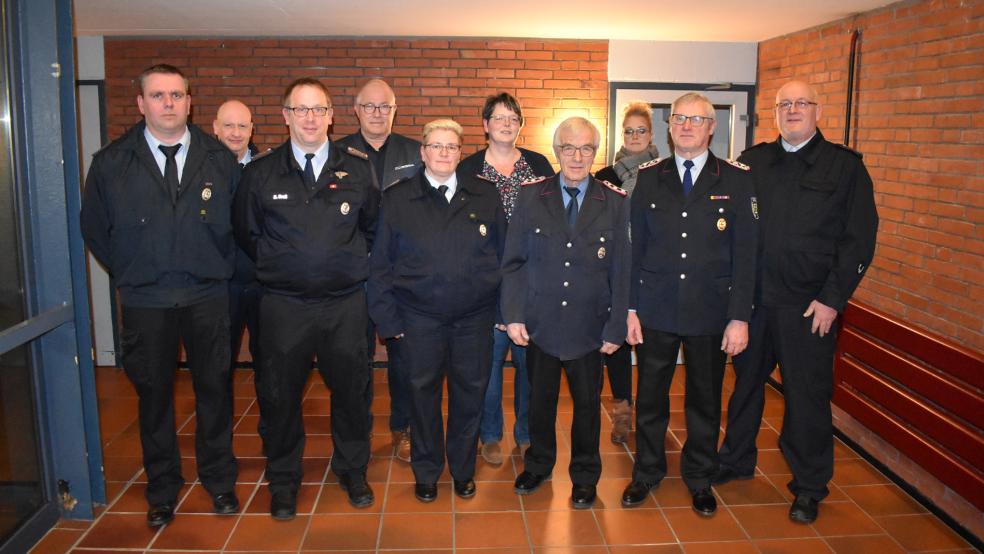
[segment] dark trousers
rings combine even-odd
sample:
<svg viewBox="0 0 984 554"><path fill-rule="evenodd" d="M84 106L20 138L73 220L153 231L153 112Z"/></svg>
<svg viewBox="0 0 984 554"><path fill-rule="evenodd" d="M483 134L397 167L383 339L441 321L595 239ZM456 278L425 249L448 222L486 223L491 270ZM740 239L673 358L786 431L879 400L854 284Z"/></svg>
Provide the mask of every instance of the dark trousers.
<svg viewBox="0 0 984 554"><path fill-rule="evenodd" d="M741 474L753 474L756 463L757 451L755 444L763 413L765 382L778 363L782 376L785 411L780 439L780 447L793 473L789 488L795 494L806 494L819 501L828 494L827 484L833 475L833 439L830 401L833 387L833 360L836 347L836 326L824 337L811 333L812 318L803 317L806 306L780 307L758 306L750 321L748 349L733 359L736 376L735 388L729 402L726 435L720 451L721 464Z"/></svg>
<svg viewBox="0 0 984 554"><path fill-rule="evenodd" d="M249 331L249 341L248 348L255 367L256 363L259 358L258 352L259 338L259 301L262 294L262 287L255 283L247 284L230 282L229 288L230 292L229 298L231 362L230 368L235 369L238 360L244 329Z"/></svg>
<svg viewBox="0 0 984 554"><path fill-rule="evenodd" d="M721 395L726 355L720 348L723 335L685 336L643 328L644 342L636 347L639 358L636 415L637 421L636 434L637 454L632 479L654 483L661 481L666 474L665 438L670 416L669 392L676 365L677 356L682 341L686 370L685 416L687 429L687 439L681 456L681 472L684 482L692 492L709 487L711 479L718 469L717 446L720 428L721 410Z"/></svg>
<svg viewBox="0 0 984 554"><path fill-rule="evenodd" d="M411 465L417 483L435 483L443 471L446 456L451 475L455 480L464 481L474 477L481 410L489 378L494 310L490 309L449 322L407 311L403 314L406 327L405 336L398 340L401 361L406 372L412 401L411 418ZM448 417L446 436L442 414L442 391L446 377L448 394Z"/></svg>
<svg viewBox="0 0 984 554"><path fill-rule="evenodd" d="M176 437L173 394L179 342L184 344L196 399L196 430L195 445L198 475L205 488L213 495L233 492L237 474L237 463L232 451L232 393L229 366L229 327L227 294L189 306L177 308L156 308L122 307L121 353L125 371L139 397L139 423L144 466L148 480L146 497L150 505L173 503L185 482L181 473L180 456Z"/></svg>
<svg viewBox="0 0 984 554"><path fill-rule="evenodd" d="M399 358L400 354L398 341L391 339L385 339L385 345L387 356L387 384L390 397L389 429L394 432L404 431L410 428L411 412L411 402L408 378ZM368 337L369 341L369 357L370 377L366 392L367 404L371 408L374 396L373 379L373 371L376 342L376 333L375 326L370 320ZM368 419L370 430L373 424L373 416L371 412Z"/></svg>
<svg viewBox="0 0 984 554"><path fill-rule="evenodd" d="M556 418L561 379L561 369L565 371L573 404L573 420L571 432L571 458L569 473L573 484L596 485L601 475L601 460L599 448L600 430L600 399L602 372L602 354L595 350L575 360L562 360L545 352L531 341L527 348L527 362L531 388L529 419L530 429L530 446L525 455L525 470L540 475L549 475L555 466L557 451L556 430Z"/></svg>
<svg viewBox="0 0 984 554"><path fill-rule="evenodd" d="M605 356L605 364L607 368L609 382L613 398L617 401L627 400L631 406L633 402L632 395L632 367L631 360L632 346L625 342L615 353Z"/></svg>
<svg viewBox="0 0 984 554"><path fill-rule="evenodd" d="M260 373L258 396L262 420L262 437L267 458L266 476L269 481L271 492L288 491L296 492L302 480L302 458L305 442L302 412L302 401L313 359L316 355L318 372L331 391L330 411L333 448L331 468L339 476L354 472L366 472L370 450L368 436L365 388L369 378L365 334L368 317L364 289L345 296L305 301L266 292L261 299Z"/></svg>

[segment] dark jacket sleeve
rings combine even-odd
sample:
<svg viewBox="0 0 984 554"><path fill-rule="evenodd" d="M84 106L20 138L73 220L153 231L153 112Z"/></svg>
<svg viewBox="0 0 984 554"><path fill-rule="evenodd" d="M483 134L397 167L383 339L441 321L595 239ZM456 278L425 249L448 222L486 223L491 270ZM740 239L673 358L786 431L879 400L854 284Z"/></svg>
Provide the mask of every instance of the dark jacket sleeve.
<svg viewBox="0 0 984 554"><path fill-rule="evenodd" d="M632 254L628 234L630 203L628 198L624 198L619 207L615 232L615 251L609 281L612 293L611 311L602 333L603 341L618 345L622 345L625 341L627 334L627 313L629 305L630 285L630 277L632 262Z"/></svg>
<svg viewBox="0 0 984 554"><path fill-rule="evenodd" d="M637 309L638 303L640 272L642 260L645 253L645 247L649 240L645 208L646 200L640 176L633 194L628 200L630 207L630 226L629 230L631 249L630 290L628 304L628 308L633 310Z"/></svg>
<svg viewBox="0 0 984 554"><path fill-rule="evenodd" d="M842 312L864 275L874 255L878 223L878 216L873 194L873 186L871 178L860 158L856 163L852 178L852 188L847 201L847 215L845 229L836 242L835 262L817 299L821 303Z"/></svg>
<svg viewBox="0 0 984 554"><path fill-rule="evenodd" d="M528 283L527 267L529 243L526 239L529 210L535 191L527 187L520 191L507 232L502 261L502 283L500 289L500 307L505 324L527 322L525 313Z"/></svg>
<svg viewBox="0 0 984 554"><path fill-rule="evenodd" d="M385 339L395 337L405 332L405 327L393 289L394 269L394 255L392 243L392 234L387 215L390 210L386 197L384 197L379 216L373 249L369 259L370 270L367 288L369 315L376 325L379 335Z"/></svg>
<svg viewBox="0 0 984 554"><path fill-rule="evenodd" d="M256 260L256 242L263 232L263 213L259 195L260 181L260 171L250 165L243 173L234 198L232 214L233 231L237 244L251 259Z"/></svg>
<svg viewBox="0 0 984 554"><path fill-rule="evenodd" d="M500 202L496 208L495 219L495 226L497 254L500 268L504 257L505 246L508 228L504 210ZM503 314L501 304L501 294L497 302L496 317L496 324L505 324L505 320ZM501 290L501 269L500 271L500 292Z"/></svg>
<svg viewBox="0 0 984 554"><path fill-rule="evenodd" d="M378 186L372 185L366 187L366 198L360 210L359 219L359 228L363 233L367 244L367 248L371 253L373 246L374 240L377 229L377 225L380 214L381 192Z"/></svg>
<svg viewBox="0 0 984 554"><path fill-rule="evenodd" d="M739 171L736 178L738 182L737 192L739 196L735 218L736 224L732 237L732 278L727 315L728 320L750 321L752 313L755 286L758 246L758 221L755 217L752 208L752 197L755 196L753 179L749 171Z"/></svg>
<svg viewBox="0 0 984 554"><path fill-rule="evenodd" d="M86 245L97 260L111 273L110 254L110 235L112 224L104 195L103 158L98 156L93 160L86 178L80 217L81 231Z"/></svg>

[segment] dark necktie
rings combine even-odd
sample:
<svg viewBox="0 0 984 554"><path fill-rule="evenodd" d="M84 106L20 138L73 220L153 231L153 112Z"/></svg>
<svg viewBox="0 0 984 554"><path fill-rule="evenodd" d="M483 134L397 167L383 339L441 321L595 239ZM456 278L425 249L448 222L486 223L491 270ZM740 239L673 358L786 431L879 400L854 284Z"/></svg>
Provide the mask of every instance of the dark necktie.
<svg viewBox="0 0 984 554"><path fill-rule="evenodd" d="M447 200L447 196L446 194L449 188L447 185L440 185L437 189L441 196L446 202L450 202Z"/></svg>
<svg viewBox="0 0 984 554"><path fill-rule="evenodd" d="M176 155L182 145L181 143L171 146L166 146L162 144L158 145L159 150L163 152L166 158L164 173L164 181L166 186L171 193L172 199L176 199L180 192L180 187L177 168Z"/></svg>
<svg viewBox="0 0 984 554"><path fill-rule="evenodd" d="M314 153L306 153L305 155L306 161L304 169L304 176L305 184L309 187L314 188L316 181L314 173L312 160L315 155Z"/></svg>
<svg viewBox="0 0 984 554"><path fill-rule="evenodd" d="M685 160L683 163L685 170L683 178L683 190L685 197L689 195L693 187L693 181L691 172L691 168L694 166L694 162L691 160Z"/></svg>
<svg viewBox="0 0 984 554"><path fill-rule="evenodd" d="M573 230L576 222L578 211L578 206L577 197L581 191L576 187L565 187L565 189L571 198L566 210L568 223Z"/></svg>

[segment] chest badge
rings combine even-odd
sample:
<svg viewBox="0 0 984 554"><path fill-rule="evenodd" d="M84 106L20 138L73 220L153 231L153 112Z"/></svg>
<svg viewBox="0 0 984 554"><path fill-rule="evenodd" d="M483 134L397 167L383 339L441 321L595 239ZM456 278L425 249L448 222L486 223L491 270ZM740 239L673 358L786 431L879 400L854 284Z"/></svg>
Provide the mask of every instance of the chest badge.
<svg viewBox="0 0 984 554"><path fill-rule="evenodd" d="M600 247L598 250L597 255L599 259L604 259L607 253L605 247Z"/></svg>
<svg viewBox="0 0 984 554"><path fill-rule="evenodd" d="M343 215L348 215L350 211L351 208L349 203L347 202L343 202L340 207L340 213Z"/></svg>
<svg viewBox="0 0 984 554"><path fill-rule="evenodd" d="M487 236L488 230L487 231L487 226L484 224L480 224L478 229L481 236L483 237Z"/></svg>
<svg viewBox="0 0 984 554"><path fill-rule="evenodd" d="M339 172L335 172L335 176L339 179L341 179L347 176L348 174L347 172L343 171L337 171Z"/></svg>
<svg viewBox="0 0 984 554"><path fill-rule="evenodd" d="M716 223L716 226L719 231L725 231L727 227L727 223L725 219L726 218L719 218Z"/></svg>
<svg viewBox="0 0 984 554"><path fill-rule="evenodd" d="M203 201L207 201L211 199L212 195L212 191L211 188L204 188L201 193L201 197Z"/></svg>

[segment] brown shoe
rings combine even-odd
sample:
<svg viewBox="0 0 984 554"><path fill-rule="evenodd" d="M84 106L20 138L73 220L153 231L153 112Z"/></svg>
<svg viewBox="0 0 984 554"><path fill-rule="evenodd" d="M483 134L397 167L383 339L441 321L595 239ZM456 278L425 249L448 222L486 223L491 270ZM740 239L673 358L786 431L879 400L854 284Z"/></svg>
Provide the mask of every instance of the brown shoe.
<svg viewBox="0 0 984 554"><path fill-rule="evenodd" d="M395 457L400 460L409 463L411 460L411 445L410 430L408 430L393 432L393 442L395 454Z"/></svg>
<svg viewBox="0 0 984 554"><path fill-rule="evenodd" d="M623 444L627 443L632 429L632 409L627 400L621 400L614 405L612 411L612 418L613 426L611 434L612 443Z"/></svg>
<svg viewBox="0 0 984 554"><path fill-rule="evenodd" d="M481 456L486 462L492 465L500 465L503 461L502 451L498 441L490 441L481 445Z"/></svg>

